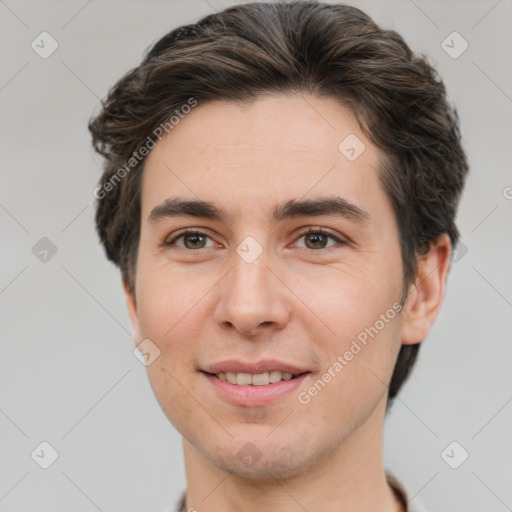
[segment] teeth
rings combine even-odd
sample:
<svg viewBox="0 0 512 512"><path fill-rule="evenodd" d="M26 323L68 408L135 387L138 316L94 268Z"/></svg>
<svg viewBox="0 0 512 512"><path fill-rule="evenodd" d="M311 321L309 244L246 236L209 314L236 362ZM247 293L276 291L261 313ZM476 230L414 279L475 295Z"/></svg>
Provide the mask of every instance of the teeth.
<svg viewBox="0 0 512 512"><path fill-rule="evenodd" d="M243 372L237 373L229 372L215 374L221 380L226 381L232 384L243 385L266 385L284 380L290 380L293 378L293 374L288 372L272 371L258 374L245 373Z"/></svg>
<svg viewBox="0 0 512 512"><path fill-rule="evenodd" d="M269 379L270 383L280 382L282 375L280 371L270 371L269 374Z"/></svg>
<svg viewBox="0 0 512 512"><path fill-rule="evenodd" d="M249 373L236 373L236 384L241 385L250 385L252 382L252 375Z"/></svg>

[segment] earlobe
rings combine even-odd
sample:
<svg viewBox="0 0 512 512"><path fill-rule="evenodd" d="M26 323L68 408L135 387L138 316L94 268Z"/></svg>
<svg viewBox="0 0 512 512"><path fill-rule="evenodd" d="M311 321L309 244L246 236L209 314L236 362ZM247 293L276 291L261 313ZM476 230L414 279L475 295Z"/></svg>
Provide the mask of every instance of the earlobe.
<svg viewBox="0 0 512 512"><path fill-rule="evenodd" d="M135 345L137 345L141 340L137 308L135 293L130 290L130 288L123 278L122 285L123 283L123 289L126 301L127 310L129 315L134 332L135 340Z"/></svg>
<svg viewBox="0 0 512 512"><path fill-rule="evenodd" d="M448 234L444 233L431 243L429 252L418 261L418 272L414 283L410 288L410 292L405 305L402 326L402 344L416 344L421 342L426 338L431 327L439 313L444 296L445 285L450 262L451 244Z"/></svg>

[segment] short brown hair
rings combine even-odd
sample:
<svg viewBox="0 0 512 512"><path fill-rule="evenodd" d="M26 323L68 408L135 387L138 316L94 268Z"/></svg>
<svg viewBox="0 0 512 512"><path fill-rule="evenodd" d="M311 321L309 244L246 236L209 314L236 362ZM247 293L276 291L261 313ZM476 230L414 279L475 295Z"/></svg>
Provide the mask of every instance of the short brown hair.
<svg viewBox="0 0 512 512"><path fill-rule="evenodd" d="M296 2L262 2L234 6L205 17L196 23L177 28L160 39L145 56L141 64L122 77L110 91L100 113L89 122L94 147L106 160L100 188L110 183L97 202L96 223L98 232L109 259L118 265L130 290L135 293L135 273L140 230L141 173L146 159L141 159L116 182L111 181L157 128L192 98L199 102L218 100L246 102L265 94L292 92L334 97L350 107L365 134L382 152L378 177L392 204L400 233L399 240L404 270L402 305L418 271L418 256L428 252L431 242L443 233L448 233L454 249L460 236L454 218L469 167L462 147L457 110L447 102L444 84L424 56L415 55L397 32L382 29L360 10L346 5L300 1ZM417 356L419 345L402 345L391 380L388 398L393 399L408 376Z"/></svg>

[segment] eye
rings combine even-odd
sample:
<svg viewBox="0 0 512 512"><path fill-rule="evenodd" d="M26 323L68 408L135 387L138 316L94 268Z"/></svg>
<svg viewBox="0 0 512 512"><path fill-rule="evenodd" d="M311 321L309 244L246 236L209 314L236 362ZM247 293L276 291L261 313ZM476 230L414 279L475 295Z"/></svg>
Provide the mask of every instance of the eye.
<svg viewBox="0 0 512 512"><path fill-rule="evenodd" d="M193 250L206 248L206 239L211 239L207 234L203 232L196 229L186 229L178 233L175 237L170 240L165 240L165 246L171 246L175 245L178 247L185 249L191 249ZM175 242L183 238L184 246L180 245Z"/></svg>
<svg viewBox="0 0 512 512"><path fill-rule="evenodd" d="M212 240L207 233L193 228L189 228L179 232L171 239L166 240L164 243L165 246L175 246L184 249L194 250L212 247L213 245L207 246L206 244L208 239ZM340 245L347 245L347 243L323 228L317 228L310 227L306 231L302 231L299 235L298 239L304 238L307 246L303 248L314 250L325 249L337 244ZM326 246L329 238L336 243ZM177 242L183 240L183 245L178 244Z"/></svg>
<svg viewBox="0 0 512 512"><path fill-rule="evenodd" d="M306 247L304 248L313 250L329 248L325 246L328 239L333 240L339 244L344 245L348 243L340 239L328 231L327 231L322 228L309 228L308 230L300 233L299 238L305 238ZM329 247L331 247L337 244L333 244Z"/></svg>

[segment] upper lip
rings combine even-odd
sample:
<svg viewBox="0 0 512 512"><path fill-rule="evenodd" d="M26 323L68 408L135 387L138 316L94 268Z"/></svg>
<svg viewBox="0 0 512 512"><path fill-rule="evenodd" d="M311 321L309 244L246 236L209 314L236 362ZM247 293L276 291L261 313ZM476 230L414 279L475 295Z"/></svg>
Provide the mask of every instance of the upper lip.
<svg viewBox="0 0 512 512"><path fill-rule="evenodd" d="M231 372L234 373L246 373L257 374L269 371L277 371L286 372L296 375L308 372L309 370L287 363L275 360L262 360L252 363L235 360L226 360L207 365L201 369L206 372L214 374Z"/></svg>

